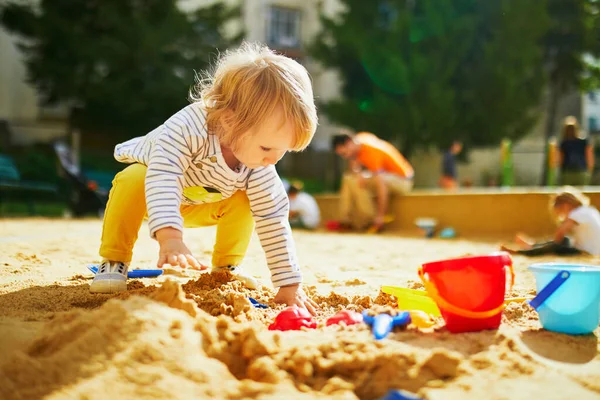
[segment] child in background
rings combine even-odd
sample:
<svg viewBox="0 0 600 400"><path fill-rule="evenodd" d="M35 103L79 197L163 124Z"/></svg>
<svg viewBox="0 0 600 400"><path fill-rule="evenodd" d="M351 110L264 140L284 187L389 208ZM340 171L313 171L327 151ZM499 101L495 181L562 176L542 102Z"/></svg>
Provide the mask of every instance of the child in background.
<svg viewBox="0 0 600 400"><path fill-rule="evenodd" d="M555 216L561 223L555 234L554 241L542 243L536 243L518 234L516 241L519 248L515 249L504 246L500 249L515 253L530 256L534 256L546 254L569 255L584 252L594 255L600 255L600 212L594 207L589 205L589 198L573 188L567 188L552 198L551 207ZM567 236L571 234L572 240Z"/></svg>
<svg viewBox="0 0 600 400"><path fill-rule="evenodd" d="M446 190L452 190L458 188L458 178L456 162L456 157L462 150L462 143L458 141L454 141L448 150L444 153L442 161L442 175L438 183L440 187Z"/></svg>
<svg viewBox="0 0 600 400"><path fill-rule="evenodd" d="M316 229L320 223L320 211L316 200L309 194L301 190L301 186L297 183L294 183L289 186L288 195L290 202L290 212L289 217L291 226L294 227L309 229Z"/></svg>
<svg viewBox="0 0 600 400"><path fill-rule="evenodd" d="M301 286L302 277L288 220L289 201L286 192L274 166L287 151L301 151L308 146L316 130L317 118L310 78L304 67L292 59L274 53L266 47L245 43L239 49L222 54L212 75L200 81L192 95L192 102L145 136L132 139L115 147L115 157L118 161L131 164L115 177L105 213L100 251L103 260L90 288L92 292L109 293L126 290L127 272L142 221L147 216L151 237L157 240L160 246L157 266L169 265L204 269L183 241L183 227L217 226L216 239L212 260L213 270L226 270L252 288L257 284L253 277L246 275L240 265L245 255L255 226L270 269L273 284L278 290L274 301L307 308L313 314L317 305L307 297Z"/></svg>

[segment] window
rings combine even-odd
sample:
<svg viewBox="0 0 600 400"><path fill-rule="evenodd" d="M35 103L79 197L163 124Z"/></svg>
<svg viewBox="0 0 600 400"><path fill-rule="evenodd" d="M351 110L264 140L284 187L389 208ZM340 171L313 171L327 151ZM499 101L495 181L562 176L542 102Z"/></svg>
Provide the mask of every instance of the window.
<svg viewBox="0 0 600 400"><path fill-rule="evenodd" d="M378 7L378 26L385 30L390 30L393 26L398 16L398 6L392 5L387 1L382 3Z"/></svg>
<svg viewBox="0 0 600 400"><path fill-rule="evenodd" d="M269 9L267 24L267 41L269 46L280 49L296 49L300 47L300 28L301 14L300 10L276 6L271 6Z"/></svg>
<svg viewBox="0 0 600 400"><path fill-rule="evenodd" d="M598 119L595 117L592 116L588 118L588 129L590 133L600 130L600 126L598 123Z"/></svg>

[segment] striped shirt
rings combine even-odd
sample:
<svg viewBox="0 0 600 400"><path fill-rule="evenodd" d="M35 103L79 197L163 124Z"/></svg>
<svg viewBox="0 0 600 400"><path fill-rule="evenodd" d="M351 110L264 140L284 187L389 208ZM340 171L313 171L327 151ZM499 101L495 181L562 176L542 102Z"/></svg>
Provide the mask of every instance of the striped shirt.
<svg viewBox="0 0 600 400"><path fill-rule="evenodd" d="M206 129L206 112L200 103L192 103L175 114L160 126L144 136L135 138L116 146L114 156L117 161L125 163L141 163L148 167L145 182L146 199L150 234L154 239L157 230L170 227L183 231L183 219L180 212L180 204L197 205L227 199L239 190L246 191L259 238L267 259L273 285L277 287L300 283L302 280L288 218L289 206L287 194L274 166L251 169L243 165L236 171L231 170L224 160L218 138L214 135L209 135Z"/></svg>

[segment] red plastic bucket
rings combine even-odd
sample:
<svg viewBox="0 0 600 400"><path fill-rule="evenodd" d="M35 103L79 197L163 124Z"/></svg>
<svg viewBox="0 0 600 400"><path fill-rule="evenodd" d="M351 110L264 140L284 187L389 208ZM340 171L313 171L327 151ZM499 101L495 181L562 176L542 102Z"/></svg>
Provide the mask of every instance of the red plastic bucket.
<svg viewBox="0 0 600 400"><path fill-rule="evenodd" d="M511 274L511 289L514 282L511 256L503 251L485 256L466 257L439 261L424 264L419 270L419 274L431 298L436 301L444 319L448 330L454 333L495 329L499 327L504 306L504 300L506 288L506 273L507 267Z"/></svg>

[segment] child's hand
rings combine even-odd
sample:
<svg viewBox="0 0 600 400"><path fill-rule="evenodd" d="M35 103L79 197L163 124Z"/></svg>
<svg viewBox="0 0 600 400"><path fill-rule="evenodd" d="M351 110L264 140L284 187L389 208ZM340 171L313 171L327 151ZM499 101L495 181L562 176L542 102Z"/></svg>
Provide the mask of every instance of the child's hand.
<svg viewBox="0 0 600 400"><path fill-rule="evenodd" d="M200 270L207 269L207 266L203 265L197 261L183 241L181 232L172 228L165 228L157 231L156 236L160 246L159 257L157 265L158 268L162 268L164 264L169 264L172 266L179 266L183 268L190 268Z"/></svg>
<svg viewBox="0 0 600 400"><path fill-rule="evenodd" d="M280 287L274 299L275 303L282 303L291 306L295 304L299 306L308 310L312 315L316 315L316 311L318 308L317 304L311 299L307 297L306 293L305 293L300 285L296 284L297 285L293 285L282 287Z"/></svg>

